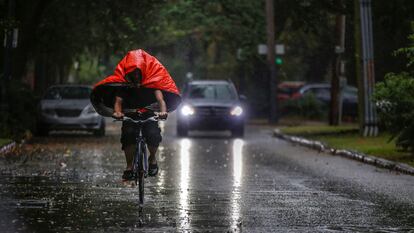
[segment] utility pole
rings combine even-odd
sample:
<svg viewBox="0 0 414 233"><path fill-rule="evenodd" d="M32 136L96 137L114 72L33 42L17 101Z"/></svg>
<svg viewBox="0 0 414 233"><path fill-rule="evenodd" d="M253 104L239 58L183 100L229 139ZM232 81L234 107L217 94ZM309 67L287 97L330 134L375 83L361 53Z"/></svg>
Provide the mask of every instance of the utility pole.
<svg viewBox="0 0 414 233"><path fill-rule="evenodd" d="M277 86L275 58L275 28L274 5L274 0L266 0L266 13L267 35L267 60L269 73L270 101L269 99L270 104L270 108L269 121L272 123L277 123L278 119L277 112Z"/></svg>
<svg viewBox="0 0 414 233"><path fill-rule="evenodd" d="M345 15L339 14L336 17L336 34L335 56L332 67L331 92L330 120L330 125L337 125L341 124L342 118L342 93L343 89L346 84L345 74L345 66L343 60L343 54L345 50Z"/></svg>
<svg viewBox="0 0 414 233"><path fill-rule="evenodd" d="M375 82L374 63L373 38L372 23L371 0L355 0L354 4L355 14L355 33L356 55L356 63L358 83L359 107L359 114L360 132L364 137L377 136L378 134L378 124L375 106L372 100L372 96L374 89Z"/></svg>

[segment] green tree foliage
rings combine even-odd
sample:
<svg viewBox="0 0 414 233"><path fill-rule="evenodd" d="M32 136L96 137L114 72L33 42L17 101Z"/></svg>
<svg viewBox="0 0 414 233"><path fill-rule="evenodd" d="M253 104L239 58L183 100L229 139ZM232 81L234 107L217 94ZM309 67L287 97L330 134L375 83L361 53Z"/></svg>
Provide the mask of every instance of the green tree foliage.
<svg viewBox="0 0 414 233"><path fill-rule="evenodd" d="M257 45L266 42L265 31L264 1L239 0L235 1L221 0L209 1L177 0L170 1L161 8L157 23L156 31L159 38L158 45L181 45L185 42L184 51L180 48L179 52L195 53L201 62L197 64L204 67L198 69L203 73L199 76L208 77L218 77L223 76L223 71L219 68L224 68L225 74L233 77L238 75L237 69L241 66L248 66L250 72L257 72L251 64L258 60L264 63L265 57L257 55ZM333 14L341 10L331 1L309 1L298 0L294 1L275 1L275 18L278 43L284 43L288 46L287 68L289 75L301 79L311 75L310 79L321 80L325 74L333 48L332 28L333 24ZM302 65L302 69L297 69L298 64ZM213 71L218 68L218 72Z"/></svg>
<svg viewBox="0 0 414 233"><path fill-rule="evenodd" d="M101 71L99 67L111 62L110 54L123 54L127 51L137 47L146 37L154 11L162 1L143 1L127 0L123 1L101 0L84 1L80 0L33 0L29 1L15 0L15 18L6 18L6 14L1 14L0 19L1 29L13 27L19 28L19 34L18 47L12 51L12 62L13 66L12 83L8 87L7 99L10 107L8 111L2 114L3 121L1 127L3 136L7 135L20 136L23 129L31 129L35 114L32 109L36 109L35 97L29 88L23 88L26 75L34 76L34 86L37 96L40 96L49 85L66 82L75 61L93 64L88 67L97 67L99 72L87 72L88 64L79 64L80 70L75 71L84 83L103 78L101 77L85 77L89 75L95 75ZM0 5L1 12L7 12L9 0L1 0ZM1 67L5 61L1 60Z"/></svg>
<svg viewBox="0 0 414 233"><path fill-rule="evenodd" d="M385 76L385 80L377 84L375 89L374 98L377 102L379 115L382 123L386 128L389 131L393 134L393 138L396 138L396 144L402 148L411 150L414 155L414 78L412 70L412 65L414 61L414 33L413 33L408 37L411 43L409 47L399 49L397 53L406 55L408 62L407 68L408 68L410 72L402 72L397 74L393 73L389 73ZM414 23L413 25L412 32L414 32Z"/></svg>
<svg viewBox="0 0 414 233"><path fill-rule="evenodd" d="M265 56L257 55L257 45L266 42L265 19L265 1L239 0L150 0L146 1L128 0L119 1L107 0L30 0L14 0L16 4L16 17L11 20L6 18L6 14L0 14L0 23L1 29L13 26L19 27L19 46L13 52L13 79L22 80L29 74L34 75L34 86L38 95L50 84L66 82L69 76L74 77L77 82L91 83L110 73L121 56L130 49L143 48L159 58L179 83L186 81L185 74L192 71L194 78L223 79L232 79L241 92L247 95L255 113L265 114L267 110L269 82L266 73ZM346 56L348 67L348 83L355 83L352 68L354 56L353 45L353 1L343 1L345 5L341 7L336 0L275 0L276 42L286 44L286 53L279 71L281 80L299 80L318 82L327 80L334 51L334 19L336 14L343 13L347 15L347 31ZM393 1L373 1L374 36L376 63L376 72L378 76L391 71L398 72L404 65L401 59L391 59L391 53L407 41L406 37L410 23L413 19L414 1L408 0L397 0ZM0 11L6 12L8 0L0 0ZM74 61L80 62L77 70L73 68ZM4 30L0 30L0 35L3 39Z"/></svg>
<svg viewBox="0 0 414 233"><path fill-rule="evenodd" d="M164 50L167 47L173 47L172 52L169 54L172 59L182 59L184 68L188 71L194 72L197 78L231 78L236 68L237 62L237 50L240 49L244 52L240 55L245 59L249 57L255 56L256 47L259 42L264 40L264 19L263 17L264 5L262 1L249 1L245 0L231 1L219 0L221 1L202 1L182 0L180 1L170 1L161 8L158 16L157 25L154 29L156 41L150 41L146 43L152 47L159 47Z"/></svg>
<svg viewBox="0 0 414 233"><path fill-rule="evenodd" d="M386 74L390 72L399 73L400 71L405 69L406 61L403 57L394 57L394 51L407 45L411 41L408 37L411 29L411 25L414 20L414 1L408 0L394 0L392 1L373 1L373 18L374 40L375 64L376 79L381 81Z"/></svg>
<svg viewBox="0 0 414 233"><path fill-rule="evenodd" d="M399 74L395 74L391 73L387 74L384 81L377 84L376 87L374 98L377 103L379 115L383 125L385 125L386 129L391 132L396 141L397 146L399 146L405 149L410 149L414 153L414 78L407 73L404 72Z"/></svg>
<svg viewBox="0 0 414 233"><path fill-rule="evenodd" d="M154 31L155 41L148 41L147 45L151 45L157 51L162 51L162 60L167 66L175 78L181 82L185 82L185 72L193 72L196 79L232 79L241 92L248 95L250 104L255 107L254 112L262 114L267 112L269 82L266 73L266 57L257 53L257 45L266 43L265 8L264 1L239 0L235 1L223 0L205 1L183 0L167 1L160 10ZM275 5L276 36L277 43L285 43L287 50L287 54L284 58L284 64L281 68L280 76L287 80L305 80L320 81L324 79L333 51L332 21L334 13L340 10L333 1L305 1L301 0L289 1L276 0Z"/></svg>
<svg viewBox="0 0 414 233"><path fill-rule="evenodd" d="M109 61L110 54L123 54L127 51L134 48L146 38L148 29L151 25L151 18L154 14L154 9L163 1L136 1L132 0L124 1L98 0L85 1L77 0L68 1L60 0L36 0L30 1L16 0L16 19L19 29L19 47L14 51L13 62L13 77L19 79L26 73L29 64L35 64L35 86L41 91L50 84L65 82L75 60L80 60L80 56L88 56L94 59L98 58L102 62ZM4 13L6 6L6 1L2 1L0 5Z"/></svg>
<svg viewBox="0 0 414 233"><path fill-rule="evenodd" d="M407 67L412 68L414 64L414 33L411 33L408 37L409 42L410 40L410 47L403 48L399 49L395 52L395 55L405 55L406 59L408 60ZM414 32L414 20L412 23L411 21L411 31L413 31Z"/></svg>

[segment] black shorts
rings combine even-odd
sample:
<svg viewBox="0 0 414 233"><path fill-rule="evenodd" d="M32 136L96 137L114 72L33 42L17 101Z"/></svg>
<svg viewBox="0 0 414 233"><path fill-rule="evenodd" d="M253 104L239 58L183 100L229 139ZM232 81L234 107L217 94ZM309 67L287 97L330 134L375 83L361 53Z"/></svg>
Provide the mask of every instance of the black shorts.
<svg viewBox="0 0 414 233"><path fill-rule="evenodd" d="M158 147L160 143L162 140L161 131L158 125L158 122L150 121L145 123L142 126L142 132L148 146L157 147ZM136 143L136 131L139 126L131 122L126 121L122 123L122 130L121 139L122 149L124 150L125 147L129 145L135 145Z"/></svg>

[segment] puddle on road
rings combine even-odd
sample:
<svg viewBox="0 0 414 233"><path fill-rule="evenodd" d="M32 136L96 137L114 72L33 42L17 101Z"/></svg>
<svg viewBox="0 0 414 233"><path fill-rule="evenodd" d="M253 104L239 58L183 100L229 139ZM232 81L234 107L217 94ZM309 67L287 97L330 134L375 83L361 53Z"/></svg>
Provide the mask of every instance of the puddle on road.
<svg viewBox="0 0 414 233"><path fill-rule="evenodd" d="M98 229L113 229L117 231L124 229L139 228L144 226L149 229L174 229L172 221L167 221L166 214L162 215L157 214L163 211L152 208L150 202L141 215L139 211L137 194L136 189L128 189L114 186L105 188L99 187L92 187L87 184L61 183L56 183L51 180L48 182L37 183L32 181L30 185L23 185L28 180L23 178L12 178L12 182L8 185L2 184L3 188L7 188L9 192L1 194L18 201L13 205L7 204L0 201L0 206L7 206L8 209L15 207L13 219L9 218L10 222L6 223L2 223L2 228L13 225L22 232L68 231L76 231L88 229L92 231L101 231ZM141 218L142 223L138 222Z"/></svg>
<svg viewBox="0 0 414 233"><path fill-rule="evenodd" d="M17 208L46 208L50 205L49 201L41 200L21 200L16 204Z"/></svg>

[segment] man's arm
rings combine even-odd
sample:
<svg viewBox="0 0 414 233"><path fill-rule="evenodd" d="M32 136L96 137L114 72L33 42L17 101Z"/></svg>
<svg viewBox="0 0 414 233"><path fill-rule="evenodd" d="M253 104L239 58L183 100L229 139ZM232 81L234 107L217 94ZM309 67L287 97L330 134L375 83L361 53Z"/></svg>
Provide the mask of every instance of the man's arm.
<svg viewBox="0 0 414 233"><path fill-rule="evenodd" d="M114 107L114 112L112 116L115 118L121 118L125 115L122 112L122 98L118 96L117 95L115 100Z"/></svg>
<svg viewBox="0 0 414 233"><path fill-rule="evenodd" d="M159 105L160 109L160 113L159 111L158 116L162 119L166 119L168 115L167 110L166 104L164 100L162 92L159 90L155 90L155 96Z"/></svg>

